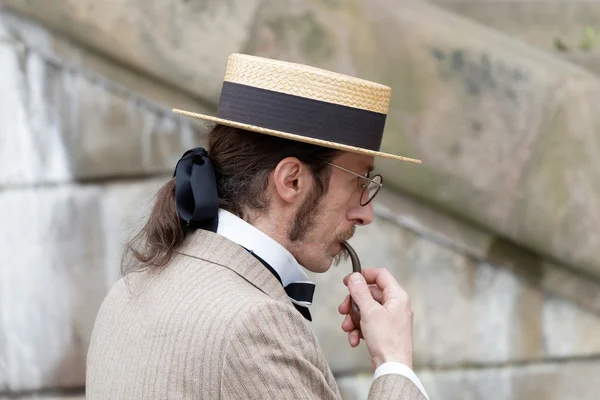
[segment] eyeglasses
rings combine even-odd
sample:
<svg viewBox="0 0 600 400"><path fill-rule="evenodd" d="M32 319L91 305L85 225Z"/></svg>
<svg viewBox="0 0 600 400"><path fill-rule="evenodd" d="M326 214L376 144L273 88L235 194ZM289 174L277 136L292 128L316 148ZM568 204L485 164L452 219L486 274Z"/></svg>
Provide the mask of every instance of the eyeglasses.
<svg viewBox="0 0 600 400"><path fill-rule="evenodd" d="M370 203L377 194L382 187L383 179L381 175L377 174L372 177L361 175L349 170L339 166L326 161L323 161L327 164L349 173L352 174L365 181L366 182L362 182L358 181L359 187L362 190L361 195L361 206L365 206Z"/></svg>

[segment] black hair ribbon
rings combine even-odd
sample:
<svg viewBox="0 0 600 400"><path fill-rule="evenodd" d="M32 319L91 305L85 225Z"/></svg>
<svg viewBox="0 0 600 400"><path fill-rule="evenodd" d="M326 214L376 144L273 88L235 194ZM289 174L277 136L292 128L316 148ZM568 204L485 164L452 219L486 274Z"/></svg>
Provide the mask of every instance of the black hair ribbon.
<svg viewBox="0 0 600 400"><path fill-rule="evenodd" d="M177 163L174 174L176 182L175 193L177 212L182 222L187 226L216 232L218 223L218 215L219 203L215 170L206 150L200 146L193 149L186 151Z"/></svg>

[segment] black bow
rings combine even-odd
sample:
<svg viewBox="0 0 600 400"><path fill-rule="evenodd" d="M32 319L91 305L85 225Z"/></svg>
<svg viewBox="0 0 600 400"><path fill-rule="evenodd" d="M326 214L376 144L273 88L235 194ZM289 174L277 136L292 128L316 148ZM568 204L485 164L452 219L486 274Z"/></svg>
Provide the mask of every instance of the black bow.
<svg viewBox="0 0 600 400"><path fill-rule="evenodd" d="M218 223L218 215L219 203L216 178L214 168L205 148L198 147L185 152L177 163L174 174L176 181L175 196L177 213L185 225L216 232Z"/></svg>

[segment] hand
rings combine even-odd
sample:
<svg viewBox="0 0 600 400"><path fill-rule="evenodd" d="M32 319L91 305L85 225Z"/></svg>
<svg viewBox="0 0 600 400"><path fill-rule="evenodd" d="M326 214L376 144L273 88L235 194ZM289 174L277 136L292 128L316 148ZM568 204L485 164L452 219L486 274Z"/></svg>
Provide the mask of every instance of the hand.
<svg viewBox="0 0 600 400"><path fill-rule="evenodd" d="M383 268L363 269L363 274L353 273L344 278L344 283L348 288L350 293L340 305L338 309L340 313L346 315L341 328L348 333L349 342L352 347L358 346L361 338L365 340L371 359L372 365L374 369L385 362L393 361L403 363L412 369L413 353L412 326L413 315L408 294L404 291L389 271ZM350 295L361 311L360 327L355 327L348 314L350 309Z"/></svg>

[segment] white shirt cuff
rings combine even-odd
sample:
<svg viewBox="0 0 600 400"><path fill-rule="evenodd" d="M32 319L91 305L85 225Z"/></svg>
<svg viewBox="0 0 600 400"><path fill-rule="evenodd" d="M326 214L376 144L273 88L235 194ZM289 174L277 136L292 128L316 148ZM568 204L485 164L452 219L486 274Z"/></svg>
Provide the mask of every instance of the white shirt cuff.
<svg viewBox="0 0 600 400"><path fill-rule="evenodd" d="M402 375L406 377L412 381L419 389L421 391L425 398L429 400L429 398L423 386L418 378L414 372L406 365L401 363L395 362L387 362L380 365L375 371L373 380L374 380L383 375L388 374L397 374Z"/></svg>

